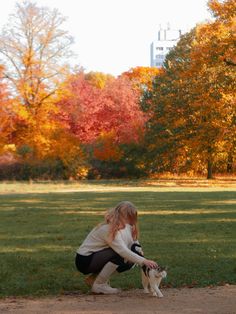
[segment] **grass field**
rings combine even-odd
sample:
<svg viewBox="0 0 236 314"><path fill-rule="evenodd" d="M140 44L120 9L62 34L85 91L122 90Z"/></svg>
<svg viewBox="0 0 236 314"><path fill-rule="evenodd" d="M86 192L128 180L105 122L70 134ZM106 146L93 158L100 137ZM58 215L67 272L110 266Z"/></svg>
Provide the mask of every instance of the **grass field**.
<svg viewBox="0 0 236 314"><path fill-rule="evenodd" d="M114 183L99 182L101 183L67 184L62 183L22 184L16 183L12 184L0 183L0 296L71 294L77 291L87 292L88 290L84 283L84 277L76 271L74 264L75 251L91 228L101 221L105 209L113 206L121 200L130 200L139 208L140 240L146 256L151 259L155 259L159 264L168 266L168 278L162 284L170 287L219 285L227 283L236 284L236 190L235 185L227 186L214 186L198 187L197 185L190 187L178 184L143 184L122 182ZM126 289L142 287L138 267L130 271L114 277L112 281L112 285Z"/></svg>

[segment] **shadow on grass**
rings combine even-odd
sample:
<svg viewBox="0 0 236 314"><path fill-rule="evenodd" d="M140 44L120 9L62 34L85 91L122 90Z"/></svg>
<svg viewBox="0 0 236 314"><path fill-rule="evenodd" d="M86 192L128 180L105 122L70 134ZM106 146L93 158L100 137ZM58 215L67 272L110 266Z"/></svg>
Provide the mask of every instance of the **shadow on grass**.
<svg viewBox="0 0 236 314"><path fill-rule="evenodd" d="M53 193L0 195L0 256L1 260L0 277L0 296L13 295L34 295L57 294L76 290L87 291L83 281L83 276L76 271L74 264L75 251L89 231L97 224L102 221L102 215L105 209L112 207L122 200L131 200L140 210L139 222L141 234L140 238L146 256L156 260L161 264L169 266L168 278L165 284L177 287L185 285L192 285L203 286L211 284L215 285L223 282L236 283L236 230L235 226L236 216L235 201L236 193L232 191L202 192L177 192L131 191L102 192L90 191L68 193ZM126 274L114 278L115 285L130 289L130 282L135 288L140 286L139 269L135 269Z"/></svg>

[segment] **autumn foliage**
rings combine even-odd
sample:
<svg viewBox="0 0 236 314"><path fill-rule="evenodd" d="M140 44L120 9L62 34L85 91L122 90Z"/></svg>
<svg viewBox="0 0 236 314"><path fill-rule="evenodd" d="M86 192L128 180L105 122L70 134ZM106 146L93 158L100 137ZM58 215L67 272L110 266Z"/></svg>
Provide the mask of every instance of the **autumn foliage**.
<svg viewBox="0 0 236 314"><path fill-rule="evenodd" d="M58 104L60 111L59 115L70 131L77 136L81 143L92 143L105 134L113 134L113 141L118 144L121 143L126 143L138 140L141 134L140 129L143 129L145 120L144 114L139 107L138 98L139 94L131 88L130 82L124 78L110 79L102 89L94 85L83 73L79 74L71 77L66 84L66 96L61 99Z"/></svg>
<svg viewBox="0 0 236 314"><path fill-rule="evenodd" d="M223 173L235 173L236 124L235 61L236 5L234 0L219 1L211 0L207 3L215 19L198 25L189 32L182 36L177 45L169 53L162 69L140 66L132 68L116 77L99 72L86 72L81 69L71 69L66 62L71 55L70 46L72 39L68 33L62 29L64 18L58 11L38 7L29 1L16 5L16 11L3 29L0 38L0 153L2 160L11 160L14 165L4 177L4 165L0 166L0 178L15 178L19 179L40 178L90 178L136 176L153 176L166 172L178 174L184 173L189 175L200 174L212 178L214 172Z"/></svg>
<svg viewBox="0 0 236 314"><path fill-rule="evenodd" d="M232 162L235 157L235 139L236 135L235 122L235 67L228 64L227 60L233 61L232 55L233 39L233 27L235 19L235 1L226 1L221 4L217 1L210 1L209 4L216 17L215 21L200 25L190 32L183 36L177 45L167 56L164 72L156 78L152 91L145 96L144 107L152 113L147 134L148 149L150 153L150 168L157 170L168 169L179 173L188 171L207 172L208 178L212 178L212 172L216 169L232 169ZM154 153L162 157L158 160L153 160Z"/></svg>
<svg viewBox="0 0 236 314"><path fill-rule="evenodd" d="M139 67L131 68L129 71L122 73L122 77L123 76L127 78L131 81L133 88L134 88L140 91L141 93L146 90L150 90L152 88L152 84L155 77L162 73L162 70L154 67L145 67L137 66Z"/></svg>
<svg viewBox="0 0 236 314"><path fill-rule="evenodd" d="M12 101L10 101L6 83L4 83L2 79L3 77L3 66L0 66L0 135L1 133L0 140L0 153L5 151L7 145L11 143L11 133L13 132L14 128L14 119L15 117L13 109Z"/></svg>

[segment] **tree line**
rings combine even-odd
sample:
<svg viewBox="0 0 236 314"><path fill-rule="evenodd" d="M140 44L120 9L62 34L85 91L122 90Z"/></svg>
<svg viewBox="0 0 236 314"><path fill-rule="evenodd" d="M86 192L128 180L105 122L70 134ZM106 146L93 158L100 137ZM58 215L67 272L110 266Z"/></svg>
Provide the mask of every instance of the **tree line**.
<svg viewBox="0 0 236 314"><path fill-rule="evenodd" d="M80 67L71 68L67 61L72 56L71 46L73 39L62 27L65 19L58 11L38 6L30 1L16 4L15 13L10 16L8 23L4 26L0 35L0 179L60 179L142 177L154 177L161 173L196 175L203 175L210 179L214 173L226 173L233 174L235 170L236 120L235 65L236 3L232 0L209 0L208 5L214 19L198 25L181 37L178 44L168 53L163 68L141 67L132 68L116 77L99 72L86 72Z"/></svg>

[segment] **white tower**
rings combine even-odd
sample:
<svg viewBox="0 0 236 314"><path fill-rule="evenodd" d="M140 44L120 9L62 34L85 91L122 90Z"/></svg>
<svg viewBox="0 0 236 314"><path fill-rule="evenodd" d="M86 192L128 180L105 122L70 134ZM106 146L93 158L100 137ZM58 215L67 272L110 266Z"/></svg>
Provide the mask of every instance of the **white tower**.
<svg viewBox="0 0 236 314"><path fill-rule="evenodd" d="M182 34L181 30L171 30L169 24L168 24L166 29L163 29L160 24L158 34L158 38L151 43L150 48L150 63L151 67L156 67L160 68L163 64L166 56L169 51L173 48L180 38L181 34Z"/></svg>

